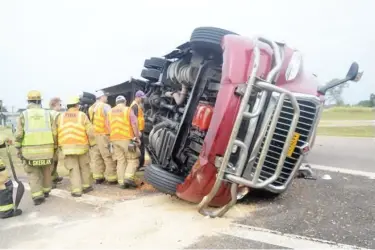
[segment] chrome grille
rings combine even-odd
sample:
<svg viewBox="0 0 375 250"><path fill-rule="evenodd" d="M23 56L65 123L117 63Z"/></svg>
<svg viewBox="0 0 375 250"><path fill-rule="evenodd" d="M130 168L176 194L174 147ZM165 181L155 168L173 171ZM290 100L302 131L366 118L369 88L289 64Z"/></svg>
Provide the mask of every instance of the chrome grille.
<svg viewBox="0 0 375 250"><path fill-rule="evenodd" d="M291 157L286 157L281 173L278 179L271 184L274 186L281 186L285 184L293 171L300 156L299 149L302 146L308 141L314 126L315 120L318 110L317 105L315 102L308 100L301 99L297 100L300 108L300 115L296 130L300 135L297 145ZM293 115L293 108L290 101L286 99L283 104L283 107L278 120L274 134L273 134L271 143L260 174L259 179L263 181L271 177L275 172L277 165L279 159L292 121ZM254 165L257 166L261 152L263 148L265 139L268 136L268 129L266 134L261 145L260 150L255 160ZM255 171L255 167L253 167L252 172L253 174ZM268 128L269 129L270 124L268 124Z"/></svg>

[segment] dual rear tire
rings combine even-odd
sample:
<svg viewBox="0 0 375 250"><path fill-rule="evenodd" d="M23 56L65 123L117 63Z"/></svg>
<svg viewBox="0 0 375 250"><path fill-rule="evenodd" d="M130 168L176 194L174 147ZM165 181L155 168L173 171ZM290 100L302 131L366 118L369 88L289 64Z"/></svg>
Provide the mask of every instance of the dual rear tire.
<svg viewBox="0 0 375 250"><path fill-rule="evenodd" d="M148 166L145 169L144 177L146 182L150 184L156 189L161 192L166 193L164 194L175 195L176 193L177 185L182 184L180 183L184 182L184 178L182 177L169 172L161 168L159 165L152 164Z"/></svg>

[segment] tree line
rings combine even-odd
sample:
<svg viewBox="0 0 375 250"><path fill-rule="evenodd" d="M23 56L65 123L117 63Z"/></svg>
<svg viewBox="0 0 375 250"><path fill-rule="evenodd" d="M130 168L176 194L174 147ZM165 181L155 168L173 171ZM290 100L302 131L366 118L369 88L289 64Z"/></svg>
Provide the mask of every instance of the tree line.
<svg viewBox="0 0 375 250"><path fill-rule="evenodd" d="M338 106L342 106L346 104L345 103L342 95L345 88L348 87L348 84L343 84L341 85L340 85L327 91L327 93L326 97L327 103L333 103ZM371 93L368 99L362 100L356 104L358 105L356 106L371 107L375 107L375 93ZM335 79L331 81L336 81L336 79Z"/></svg>

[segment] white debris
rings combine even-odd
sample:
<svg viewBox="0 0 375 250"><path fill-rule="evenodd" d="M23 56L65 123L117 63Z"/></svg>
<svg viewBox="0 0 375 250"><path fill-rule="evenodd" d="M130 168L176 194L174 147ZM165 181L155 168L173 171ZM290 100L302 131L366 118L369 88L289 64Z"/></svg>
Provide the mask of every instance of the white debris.
<svg viewBox="0 0 375 250"><path fill-rule="evenodd" d="M322 179L327 180L331 180L332 179L330 175L326 174L324 175L323 175Z"/></svg>

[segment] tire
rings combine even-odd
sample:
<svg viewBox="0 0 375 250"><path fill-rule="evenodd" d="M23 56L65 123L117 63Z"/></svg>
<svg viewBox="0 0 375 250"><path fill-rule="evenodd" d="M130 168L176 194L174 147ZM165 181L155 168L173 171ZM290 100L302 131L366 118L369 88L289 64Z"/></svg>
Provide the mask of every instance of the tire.
<svg viewBox="0 0 375 250"><path fill-rule="evenodd" d="M156 189L166 194L175 195L176 191L177 185L183 182L184 178L180 176L171 173L163 169L158 165L156 165L152 164L145 168L144 178L146 182L150 184Z"/></svg>
<svg viewBox="0 0 375 250"><path fill-rule="evenodd" d="M146 59L144 63L144 67L150 69L162 69L164 66L166 62L166 60L162 58L152 57L150 59Z"/></svg>
<svg viewBox="0 0 375 250"><path fill-rule="evenodd" d="M221 54L222 52L221 42L224 36L230 34L239 35L235 33L224 29L223 29L212 27L199 27L193 30L190 40L190 43L193 50L198 51L196 52L208 51Z"/></svg>
<svg viewBox="0 0 375 250"><path fill-rule="evenodd" d="M151 81L156 82L158 81L161 73L159 70L155 69L143 69L141 73L141 77L145 78L146 79Z"/></svg>

